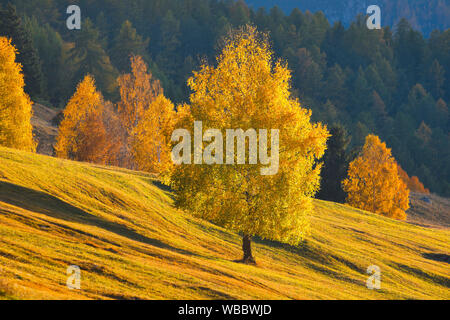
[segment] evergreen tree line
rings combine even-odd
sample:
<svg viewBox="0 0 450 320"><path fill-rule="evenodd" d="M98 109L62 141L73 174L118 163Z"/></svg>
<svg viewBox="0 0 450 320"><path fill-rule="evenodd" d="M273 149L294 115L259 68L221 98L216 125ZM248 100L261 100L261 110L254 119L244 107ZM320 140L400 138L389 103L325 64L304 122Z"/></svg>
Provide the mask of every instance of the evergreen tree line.
<svg viewBox="0 0 450 320"><path fill-rule="evenodd" d="M362 12L370 5L375 4L380 7L382 15L382 24L392 26L396 24L403 17L409 20L413 27L421 31L427 36L435 29L445 29L450 27L450 3L446 0L380 0L376 1L362 0L284 0L280 1L266 0L246 0L246 3L255 8L264 7L272 7L275 1L284 12L290 12L295 8L299 8L302 10L309 10L313 12L319 11L323 11L332 22L339 21L343 22L346 26L350 24L355 15Z"/></svg>
<svg viewBox="0 0 450 320"><path fill-rule="evenodd" d="M371 133L376 134L392 148L393 155L409 175L418 177L432 192L450 196L450 147L448 103L450 99L450 30L433 32L427 39L404 19L393 29L368 30L363 16L357 17L347 29L340 23L330 24L321 12L313 14L295 9L287 15L275 7L269 11L249 9L243 1L183 0L77 1L82 13L82 30L68 30L65 24L67 6L74 3L54 0L12 1L12 6L1 0L0 23L0 36L9 36L20 53L17 60L23 64L26 85L25 89L32 99L57 107L64 107L81 79L88 73L95 77L98 88L109 101L118 101L120 97L117 79L119 74L130 71L129 58L131 54L142 56L154 76L160 80L166 96L176 104L188 100L190 91L185 82L204 60L214 64L223 37L230 29L249 23L269 33L275 55L284 59L293 72L291 80L295 96L299 97L304 107L312 109L313 120L324 122L340 131L336 148L330 147L325 155L325 165L322 175L339 175L347 170L353 151L364 144L364 138ZM343 194L333 194L339 199Z"/></svg>

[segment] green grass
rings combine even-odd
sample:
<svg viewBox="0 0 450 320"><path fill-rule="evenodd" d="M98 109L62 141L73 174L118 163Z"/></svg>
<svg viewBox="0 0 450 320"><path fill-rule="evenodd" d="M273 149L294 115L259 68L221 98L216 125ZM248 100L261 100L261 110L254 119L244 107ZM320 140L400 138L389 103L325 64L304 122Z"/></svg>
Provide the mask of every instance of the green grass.
<svg viewBox="0 0 450 320"><path fill-rule="evenodd" d="M258 263L257 267L233 262L241 257L241 239L238 235L173 208L171 196L158 187L157 181L149 174L68 161L4 148L0 148L0 299L450 299L450 283L448 258L450 233L449 229L430 229L392 220L345 206L316 200L314 213L311 217L312 233L304 244L297 248L275 242L258 240L254 245L254 254ZM374 263L381 268L381 290L366 289L366 268ZM69 265L81 266L81 290L68 290L66 270Z"/></svg>

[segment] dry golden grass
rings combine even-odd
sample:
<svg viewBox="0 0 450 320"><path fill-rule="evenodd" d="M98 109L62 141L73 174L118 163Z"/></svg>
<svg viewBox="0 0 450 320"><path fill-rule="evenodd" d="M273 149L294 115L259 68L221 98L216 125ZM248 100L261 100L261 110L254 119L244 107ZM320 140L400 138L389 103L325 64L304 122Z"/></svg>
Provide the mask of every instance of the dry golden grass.
<svg viewBox="0 0 450 320"><path fill-rule="evenodd" d="M239 236L173 208L170 194L160 189L152 176L144 173L68 161L4 148L0 148L0 299L446 299L450 299L449 254L450 230L427 228L392 220L341 205L320 201L315 202L316 210L311 218L312 232L306 243L297 248L274 242L257 240L254 248L258 266L244 265L233 261L241 257L241 244ZM374 263L381 268L381 290L366 289L366 268ZM69 290L66 285L68 265L78 265L81 269L81 290Z"/></svg>

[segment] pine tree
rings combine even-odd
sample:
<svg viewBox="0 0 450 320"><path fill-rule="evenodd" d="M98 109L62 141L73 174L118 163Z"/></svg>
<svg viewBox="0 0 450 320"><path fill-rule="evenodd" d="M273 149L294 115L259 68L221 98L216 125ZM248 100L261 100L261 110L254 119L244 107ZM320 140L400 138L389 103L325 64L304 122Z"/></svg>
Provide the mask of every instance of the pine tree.
<svg viewBox="0 0 450 320"><path fill-rule="evenodd" d="M179 66L179 62L177 58L177 52L179 49L181 44L180 37L180 23L175 17L172 11L170 9L163 18L161 26L161 39L160 43L161 51L158 55L156 61L158 66L162 67L166 74L171 75L175 74Z"/></svg>
<svg viewBox="0 0 450 320"><path fill-rule="evenodd" d="M338 122L338 121L340 117L340 112L330 100L327 100L321 107L321 109L320 118L317 119L321 119L324 123L330 124Z"/></svg>
<svg viewBox="0 0 450 320"><path fill-rule="evenodd" d="M95 29L92 23L88 18L83 22L83 26L77 34L75 38L74 45L70 52L70 58L74 60L75 69L73 83L77 83L81 79L87 74L91 74L96 80L101 91L109 98L114 97L117 87L116 85L117 71L112 65L109 57L106 53L101 44L100 35L97 29Z"/></svg>
<svg viewBox="0 0 450 320"><path fill-rule="evenodd" d="M233 25L233 26L237 27L243 25L244 25L249 22L249 16L250 14L249 9L245 2L242 0L238 0L231 5L230 12L230 19Z"/></svg>
<svg viewBox="0 0 450 320"><path fill-rule="evenodd" d="M440 121L439 122L440 126L448 131L450 128L447 126L450 125L450 115L446 102L441 98L437 101L436 106Z"/></svg>
<svg viewBox="0 0 450 320"><path fill-rule="evenodd" d="M380 76L378 72L377 68L375 64L371 64L366 70L365 75L366 80L368 81L369 86L375 90L382 100L389 99L389 92L385 86L385 84L383 80Z"/></svg>
<svg viewBox="0 0 450 320"><path fill-rule="evenodd" d="M423 74L423 63L427 54L427 49L425 41L422 34L414 30L406 19L402 18L397 25L397 29L394 38L394 52L398 66L402 69L405 74L405 78L406 82L401 84L407 87L418 83L419 79Z"/></svg>
<svg viewBox="0 0 450 320"><path fill-rule="evenodd" d="M342 125L335 125L329 128L331 136L327 142L327 148L323 160L323 167L321 173L321 187L316 197L319 199L343 203L345 203L346 195L342 187L342 182L346 176L349 164L350 158L348 151L350 140L345 129Z"/></svg>
<svg viewBox="0 0 450 320"><path fill-rule="evenodd" d="M378 127L382 127L387 118L386 106L384 102L380 96L377 91L373 91L372 96L371 110L372 112L373 117L378 126Z"/></svg>
<svg viewBox="0 0 450 320"><path fill-rule="evenodd" d="M413 87L412 87L408 95L406 104L402 106L403 110L411 115L415 120L417 126L422 120L434 127L440 122L438 110L436 106L436 103L430 94L425 90L421 84L417 84Z"/></svg>
<svg viewBox="0 0 450 320"><path fill-rule="evenodd" d="M306 96L311 97L315 97L321 91L322 79L323 75L319 65L313 60L309 51L305 48L299 48L295 56L296 59L295 64L295 81L296 87L300 90L301 94L300 97L304 98Z"/></svg>
<svg viewBox="0 0 450 320"><path fill-rule="evenodd" d="M363 110L367 110L369 105L370 97L371 90L369 84L366 79L364 70L360 67L359 67L355 81L354 79L352 90L353 88L352 97L353 97L350 111L353 115L358 111Z"/></svg>
<svg viewBox="0 0 450 320"><path fill-rule="evenodd" d="M415 134L422 142L424 144L428 144L431 140L432 135L432 131L430 127L423 121L422 121L420 125L416 131Z"/></svg>
<svg viewBox="0 0 450 320"><path fill-rule="evenodd" d="M43 74L43 82L42 86L43 92L40 97L49 98L53 105L58 105L61 101L65 89L64 87L70 85L64 79L68 69L64 63L63 58L63 41L59 33L54 30L49 24L42 25L34 16L32 19L25 18L24 23L25 29L31 34L33 45L36 49L41 59L41 67Z"/></svg>
<svg viewBox="0 0 450 320"><path fill-rule="evenodd" d="M340 110L344 110L345 106L346 108L349 94L346 85L347 78L345 73L340 66L336 64L328 70L328 75L324 87L324 92L327 98L331 100L334 105Z"/></svg>
<svg viewBox="0 0 450 320"><path fill-rule="evenodd" d="M435 59L429 69L427 73L427 85L430 91L435 98L438 99L441 97L443 97L444 91L443 89L445 81L445 70L440 64L437 59Z"/></svg>
<svg viewBox="0 0 450 320"><path fill-rule="evenodd" d="M25 90L30 96L34 97L39 96L42 92L42 74L40 61L37 51L33 46L31 35L24 27L21 20L17 14L15 7L9 3L3 11L0 6L0 35L11 39L13 44L20 53L17 58L17 62L23 66L23 72L25 80Z"/></svg>
<svg viewBox="0 0 450 320"><path fill-rule="evenodd" d="M130 21L126 20L122 25L118 35L114 38L112 47L110 53L111 60L115 67L121 72L130 72L130 66L129 62L131 56L138 55L144 58L148 63L149 57L148 59L147 48L149 43L149 39L144 40L141 36L137 34L136 29L134 29Z"/></svg>
<svg viewBox="0 0 450 320"><path fill-rule="evenodd" d="M345 28L341 22L335 22L333 26L329 29L327 31L322 47L325 52L326 52L327 56L328 63L331 65L339 64L343 64L346 59L346 53L347 49L345 46L344 37L345 39Z"/></svg>

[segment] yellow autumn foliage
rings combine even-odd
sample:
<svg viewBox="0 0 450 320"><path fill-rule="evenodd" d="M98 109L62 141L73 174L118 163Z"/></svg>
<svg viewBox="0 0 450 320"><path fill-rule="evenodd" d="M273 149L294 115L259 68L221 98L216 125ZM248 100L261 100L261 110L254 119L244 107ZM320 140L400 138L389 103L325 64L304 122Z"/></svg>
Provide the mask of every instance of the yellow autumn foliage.
<svg viewBox="0 0 450 320"><path fill-rule="evenodd" d="M413 176L409 177L409 176L405 170L399 165L398 164L398 169L400 178L406 183L408 189L413 192L417 192L426 194L430 194L430 190L427 188L425 188L424 184L421 182L417 176Z"/></svg>
<svg viewBox="0 0 450 320"><path fill-rule="evenodd" d="M109 159L113 156L111 150L115 144L113 137L109 134L105 126L104 119L107 112L106 108L107 104L103 99L101 93L97 91L94 78L88 74L78 85L76 91L69 101L64 111L64 118L59 127L59 131L55 148L56 156L63 158L102 164L106 164L110 163Z"/></svg>
<svg viewBox="0 0 450 320"><path fill-rule="evenodd" d="M36 144L33 137L31 121L32 113L32 103L29 97L24 91L24 78L22 72L22 66L15 62L17 52L10 40L4 37L0 37L0 145L13 148L34 152L36 148Z"/></svg>
<svg viewBox="0 0 450 320"><path fill-rule="evenodd" d="M268 167L262 163L250 164L247 151L245 164L226 165L222 164L182 164L176 167L172 175L172 186L177 195L177 206L191 211L203 218L214 222L231 230L244 234L244 247L246 238L256 235L264 238L281 241L295 245L299 243L308 232L308 214L312 209L311 198L319 188L319 176L321 165L316 161L324 154L328 132L321 123L310 123L311 111L301 107L299 101L291 96L291 72L282 61L274 61L273 54L266 36L260 33L254 27L248 26L227 37L222 53L217 59L217 66L211 66L206 63L187 81L191 89L190 104L179 108L177 128L183 128L192 134L194 121L202 121L204 131L210 129L219 129L225 138L226 129L256 129L279 130L279 171L273 175L261 175L261 168ZM272 152L269 138L268 154ZM246 151L250 144L246 139ZM225 148L225 140L221 145Z"/></svg>
<svg viewBox="0 0 450 320"><path fill-rule="evenodd" d="M131 64L131 73L121 75L118 79L119 90L121 98L117 105L117 109L122 128L124 130L121 143L123 148L121 158L121 165L125 167L134 169L138 168L151 170L153 167L149 162L150 159L144 159L145 147L148 151L149 144L143 141L143 134L147 138L151 140L156 136L151 136L150 128L137 127L145 117L145 123L151 125L151 121L155 124L155 120L149 119L157 114L164 117L165 115L158 112L158 107L165 107L169 101L160 99L155 102L155 100L163 94L163 90L160 84L159 80L153 78L152 74L148 70L147 66L141 56L132 56L130 60ZM146 144L139 147L138 143ZM155 131L162 128L155 127ZM155 135L161 134L158 130ZM137 155L138 159L133 158ZM160 119L162 123L165 120ZM135 137L136 133L139 136Z"/></svg>
<svg viewBox="0 0 450 320"><path fill-rule="evenodd" d="M133 130L131 134L131 147L134 160L138 167L138 169L154 173L166 173L172 167L170 142L170 138L173 127L173 122L175 115L174 106L171 101L160 94L153 100L143 114L137 125ZM160 178L164 180L163 174Z"/></svg>
<svg viewBox="0 0 450 320"><path fill-rule="evenodd" d="M398 166L391 154L391 150L387 148L385 143L380 141L379 137L372 135L368 135L361 153L349 166L348 176L343 182L344 191L348 192L347 203L351 206L383 215L389 217L401 220L406 220L406 215L405 211L409 208L409 191L406 185L401 178L398 171Z"/></svg>

